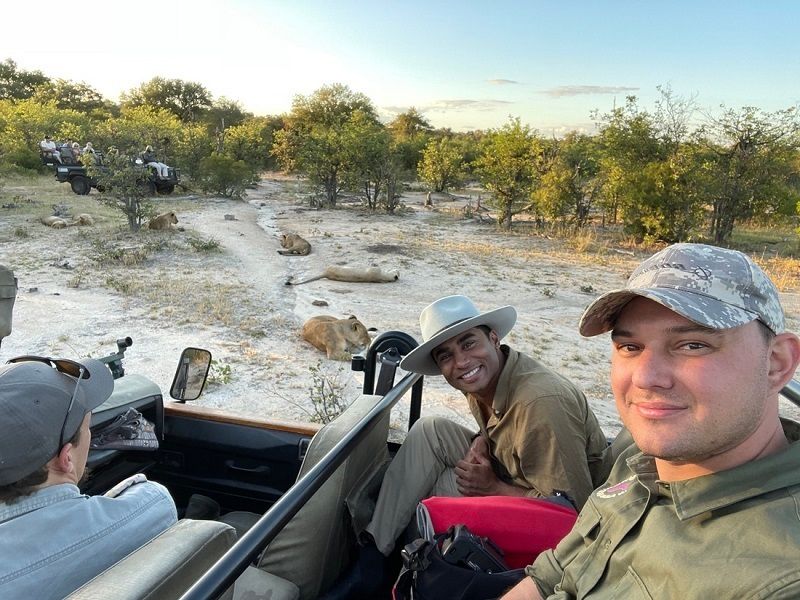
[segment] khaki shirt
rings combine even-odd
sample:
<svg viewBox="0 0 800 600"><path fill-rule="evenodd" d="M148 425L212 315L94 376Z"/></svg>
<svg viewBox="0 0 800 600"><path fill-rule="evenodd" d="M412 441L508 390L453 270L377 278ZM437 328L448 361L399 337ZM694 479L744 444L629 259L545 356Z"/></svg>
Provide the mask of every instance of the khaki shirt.
<svg viewBox="0 0 800 600"><path fill-rule="evenodd" d="M529 490L526 495L536 497L549 496L558 491L563 492L581 508L592 490L606 479L611 463L606 455L607 441L583 394L570 381L554 372L538 361L502 345L502 350L507 358L495 392L490 418L485 421L477 401L468 393L467 398L472 413L484 435L488 437L496 471L501 480Z"/></svg>
<svg viewBox="0 0 800 600"><path fill-rule="evenodd" d="M556 548L541 554L527 570L544 598L563 600L588 598L592 600L615 599L779 599L800 598L800 424L784 421L784 431L792 444L783 452L724 471L684 481L669 483L658 481L654 459L639 452L634 445L624 451L615 464L608 483L592 494L572 530Z"/></svg>

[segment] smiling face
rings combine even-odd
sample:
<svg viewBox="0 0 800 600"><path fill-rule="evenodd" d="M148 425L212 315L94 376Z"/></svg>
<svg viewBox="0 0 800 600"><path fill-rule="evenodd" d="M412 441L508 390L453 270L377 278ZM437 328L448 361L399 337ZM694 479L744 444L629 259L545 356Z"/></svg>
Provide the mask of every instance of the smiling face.
<svg viewBox="0 0 800 600"><path fill-rule="evenodd" d="M495 331L486 332L482 329L477 327L468 330L450 339L436 347L431 354L446 380L451 386L463 392L475 395L478 400L491 403L504 361L504 357L499 347L499 340Z"/></svg>
<svg viewBox="0 0 800 600"><path fill-rule="evenodd" d="M750 459L768 444L779 428L777 391L770 375L772 351L755 321L733 329L717 330L705 328L650 300L638 298L630 302L621 312L615 323L612 335L611 383L620 416L642 451L676 465L704 465L709 471L730 468Z"/></svg>

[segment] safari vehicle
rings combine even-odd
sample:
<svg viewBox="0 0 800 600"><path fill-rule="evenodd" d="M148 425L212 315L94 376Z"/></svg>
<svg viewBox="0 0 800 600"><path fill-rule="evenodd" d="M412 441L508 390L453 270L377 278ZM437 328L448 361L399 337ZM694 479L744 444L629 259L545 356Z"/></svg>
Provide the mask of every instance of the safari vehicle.
<svg viewBox="0 0 800 600"><path fill-rule="evenodd" d="M93 474L82 490L88 494L102 493L123 478L140 471L169 488L181 512L192 492L213 497L221 505L222 521L235 525L240 537L235 539L229 526L219 522L183 520L73 593L69 598L178 598L189 600L232 597L234 583L238 597L281 599L314 598L325 591L345 567L355 546L351 525L363 524L358 502L377 492L387 460L396 446L387 442L389 409L405 394L411 392L410 426L420 415L423 380L419 374L408 374L395 384L395 375L400 359L418 344L403 332L385 332L374 339L364 356L353 356L352 368L364 372L363 392L342 415L326 426L283 422L263 417L240 418L217 410L186 404L200 396L212 357L206 349L190 348L183 352L169 393L177 402L164 402L160 387L143 376L123 373L122 358L132 339L117 340L118 352L103 359L116 377L113 396L92 414L92 430L96 431L133 406L143 413L153 424L161 445L157 451L92 450L88 462ZM786 398L800 406L800 383L793 381L783 390Z"/></svg>
<svg viewBox="0 0 800 600"><path fill-rule="evenodd" d="M73 192L78 195L88 195L93 187L102 193L102 186L98 184L97 180L89 175L85 166L75 157L70 149L65 147L60 149L61 157L60 163L49 153L40 151L42 163L55 169L55 178L62 183L69 183ZM137 158L136 165L142 172L141 184L146 190L148 194L157 194L167 195L171 194L180 181L178 169L169 166L168 177L164 178L159 175L156 169L147 167ZM97 159L102 166L102 154L96 153Z"/></svg>
<svg viewBox="0 0 800 600"><path fill-rule="evenodd" d="M244 418L186 403L200 396L212 356L205 350L190 347L183 352L169 393L177 402L166 402L158 385L141 375L125 373L121 360L132 339L119 339L117 352L104 358L115 378L115 389L109 400L93 412L91 425L94 434L133 406L153 424L160 444L155 452L132 449L91 450L88 465L91 475L81 489L89 495L103 493L122 479L139 472L169 488L181 515L191 494L198 493L214 498L221 506L222 520L235 525L240 535L236 542L229 526L216 521L182 521L81 588L70 598L215 598L230 592L229 587L240 577L239 587L273 593L272 600L295 598L313 598L330 586L347 564L355 543L350 521L364 518L364 513L351 516L345 505L359 507L357 499L376 494L393 446L387 443L390 408L408 391L412 395L411 424L419 417L422 391L421 375L407 375L395 385L395 373L401 357L417 345L413 338L401 332L386 332L375 338L364 356L353 356L352 367L364 373L363 393L336 420L326 425L288 423L259 417ZM251 564L272 541L257 569Z"/></svg>

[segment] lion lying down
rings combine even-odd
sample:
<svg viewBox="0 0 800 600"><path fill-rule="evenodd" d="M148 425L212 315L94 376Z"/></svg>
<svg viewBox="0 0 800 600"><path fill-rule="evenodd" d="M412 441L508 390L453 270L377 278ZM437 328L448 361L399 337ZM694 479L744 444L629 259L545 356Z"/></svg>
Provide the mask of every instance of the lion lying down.
<svg viewBox="0 0 800 600"><path fill-rule="evenodd" d="M284 250L278 250L277 253L284 255L308 255L311 250L311 244L306 240L297 234L292 233L288 234L282 234L280 242Z"/></svg>
<svg viewBox="0 0 800 600"><path fill-rule="evenodd" d="M298 285L321 279L327 279L336 281L351 282L361 282L380 283L397 281L399 277L399 271L395 269L389 271L385 271L378 267L351 267L334 265L326 267L322 274L314 276L304 280L295 282L290 279L286 281L286 285Z"/></svg>
<svg viewBox="0 0 800 600"><path fill-rule="evenodd" d="M72 221L67 221L66 218L54 215L42 217L40 220L42 224L49 226L55 229L61 229L67 227L79 225L94 225L94 220L91 215L84 213L75 216Z"/></svg>
<svg viewBox="0 0 800 600"><path fill-rule="evenodd" d="M339 319L332 316L323 315L310 318L302 327L302 337L318 349L324 351L329 359L346 361L350 360L352 353L367 347L371 343L370 331L377 331L373 328L368 329L353 315L345 319Z"/></svg>

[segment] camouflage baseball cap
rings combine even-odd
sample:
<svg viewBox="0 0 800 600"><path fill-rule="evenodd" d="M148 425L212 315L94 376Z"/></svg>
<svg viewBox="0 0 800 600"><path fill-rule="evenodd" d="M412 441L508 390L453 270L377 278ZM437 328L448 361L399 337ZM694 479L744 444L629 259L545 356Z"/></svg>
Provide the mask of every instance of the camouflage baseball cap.
<svg viewBox="0 0 800 600"><path fill-rule="evenodd" d="M629 301L638 296L645 297L661 304L691 321L713 329L726 329L740 326L758 319L776 334L785 331L784 314L776 287L759 266L742 252L701 244L682 243L669 246L641 263L627 281L625 288L604 294L587 308L580 320L579 331L584 336L589 337L611 330L618 314Z"/></svg>

